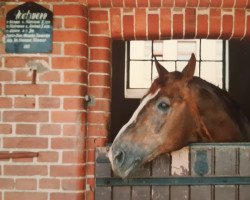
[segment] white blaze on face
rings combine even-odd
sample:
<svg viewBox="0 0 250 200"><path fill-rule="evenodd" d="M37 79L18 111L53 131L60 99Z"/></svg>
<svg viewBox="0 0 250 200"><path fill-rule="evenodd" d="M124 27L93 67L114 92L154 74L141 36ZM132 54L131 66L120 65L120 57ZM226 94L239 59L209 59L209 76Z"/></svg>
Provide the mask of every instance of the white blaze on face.
<svg viewBox="0 0 250 200"><path fill-rule="evenodd" d="M159 93L160 89L159 89L153 94L149 93L142 101L138 107L135 111L130 119L120 130L115 139L113 143L114 144L117 139L122 135L127 128L129 126L135 121L136 121L137 118L140 112L147 104L147 103L151 100ZM108 154L109 160L111 161L111 165L113 166L112 153L112 145L111 147Z"/></svg>

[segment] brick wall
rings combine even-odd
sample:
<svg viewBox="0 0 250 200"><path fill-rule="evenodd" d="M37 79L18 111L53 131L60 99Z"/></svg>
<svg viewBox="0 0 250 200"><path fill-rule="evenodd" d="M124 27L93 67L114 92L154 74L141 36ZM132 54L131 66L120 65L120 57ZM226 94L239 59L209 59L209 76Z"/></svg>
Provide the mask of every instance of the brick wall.
<svg viewBox="0 0 250 200"><path fill-rule="evenodd" d="M1 151L12 152L31 151L40 153L37 158L29 158L0 160L0 199L30 199L69 200L86 199L90 200L94 198L94 155L95 147L104 146L107 140L110 112L111 90L111 39L155 39L178 38L213 38L238 39L249 38L250 32L250 2L246 0L190 0L186 1L182 0L91 0L87 1L71 0L42 0L37 1L54 12L53 54L5 54L4 49L4 34L0 31L0 94L0 145ZM0 9L0 27L5 28L5 15L7 11L23 2L16 0L8 0ZM46 69L37 74L36 84L32 84L32 69L30 72L30 65L35 62L41 62ZM94 104L87 107L83 97L86 93L94 98Z"/></svg>
<svg viewBox="0 0 250 200"><path fill-rule="evenodd" d="M39 3L53 11L54 17L53 50L52 54L6 54L4 50L3 39L3 35L1 32L0 53L0 79L1 85L0 108L0 146L1 152L20 152L24 151L35 152L39 152L39 156L34 158L25 158L0 160L0 199L10 200L19 199L55 200L78 199L84 199L85 183L85 150L84 139L86 126L86 108L84 105L83 97L86 93L87 88L88 48L88 11L83 4L75 3L58 3L51 1L43 1ZM14 1L5 1L6 3L0 10L0 25L3 29L5 25L5 14L12 8L20 4ZM30 68L37 62L41 63L45 70L37 69L37 77L36 84L32 84L32 76L33 72Z"/></svg>

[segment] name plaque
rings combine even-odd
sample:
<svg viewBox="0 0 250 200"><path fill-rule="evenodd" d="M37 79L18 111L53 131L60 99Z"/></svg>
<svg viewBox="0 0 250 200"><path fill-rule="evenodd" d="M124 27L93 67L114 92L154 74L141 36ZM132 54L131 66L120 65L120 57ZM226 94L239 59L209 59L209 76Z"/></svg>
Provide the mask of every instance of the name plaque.
<svg viewBox="0 0 250 200"><path fill-rule="evenodd" d="M6 16L6 23L5 46L5 51L8 53L47 53L52 52L52 43L53 21L53 13L49 10L40 5L33 2L27 2L9 11Z"/></svg>

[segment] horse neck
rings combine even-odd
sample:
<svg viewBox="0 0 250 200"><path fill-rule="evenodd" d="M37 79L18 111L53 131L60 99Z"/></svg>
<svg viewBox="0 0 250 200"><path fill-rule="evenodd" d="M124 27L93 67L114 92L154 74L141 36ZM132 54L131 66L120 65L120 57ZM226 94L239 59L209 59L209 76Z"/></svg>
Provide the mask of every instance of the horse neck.
<svg viewBox="0 0 250 200"><path fill-rule="evenodd" d="M206 84L206 88L200 86L192 88L194 89L190 92L191 96L189 103L192 112L196 123L197 140L201 142L223 142L240 141L244 141L248 139L247 134L241 131L245 131L250 134L250 127L248 122L245 118L241 117L235 121L235 119L240 116L239 111L235 108L230 108L225 103L223 98L228 98L223 94L219 95L214 93L214 91L207 86L211 86ZM229 113L228 110L230 109L234 109L234 112ZM231 101L230 99L226 99L227 101ZM232 116L233 114L238 116Z"/></svg>

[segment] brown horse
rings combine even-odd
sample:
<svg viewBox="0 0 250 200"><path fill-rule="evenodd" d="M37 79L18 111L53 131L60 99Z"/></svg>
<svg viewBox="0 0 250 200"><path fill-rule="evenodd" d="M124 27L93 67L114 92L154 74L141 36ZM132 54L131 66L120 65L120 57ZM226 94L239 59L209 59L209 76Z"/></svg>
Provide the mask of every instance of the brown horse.
<svg viewBox="0 0 250 200"><path fill-rule="evenodd" d="M129 176L143 164L150 161L159 155L164 153L168 153L179 149L190 143L199 142L224 142L249 141L250 137L250 126L247 119L235 104L229 97L228 93L198 77L194 77L196 59L193 53L187 65L182 72L169 72L156 60L156 65L159 76L152 84L148 92L141 101L141 103L128 122L121 128L112 145L109 152L109 157L113 169L116 174L124 178Z"/></svg>

